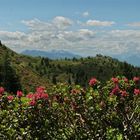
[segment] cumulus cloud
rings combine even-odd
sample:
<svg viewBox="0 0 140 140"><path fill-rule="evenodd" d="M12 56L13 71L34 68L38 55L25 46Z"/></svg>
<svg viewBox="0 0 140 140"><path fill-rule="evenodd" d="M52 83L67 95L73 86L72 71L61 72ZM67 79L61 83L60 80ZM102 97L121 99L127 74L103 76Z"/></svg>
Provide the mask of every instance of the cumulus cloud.
<svg viewBox="0 0 140 140"><path fill-rule="evenodd" d="M53 19L53 24L59 28L60 29L64 29L72 25L73 23L73 21L68 18L60 16L58 16Z"/></svg>
<svg viewBox="0 0 140 140"><path fill-rule="evenodd" d="M15 32L4 31L0 31L0 38L2 39L6 39L6 40L10 39L15 40L22 39L27 35L25 33L17 31Z"/></svg>
<svg viewBox="0 0 140 140"><path fill-rule="evenodd" d="M128 26L135 27L140 27L140 22L135 22L127 24Z"/></svg>
<svg viewBox="0 0 140 140"><path fill-rule="evenodd" d="M112 26L112 25L116 23L113 21L106 21L92 20L88 20L86 23L87 26Z"/></svg>
<svg viewBox="0 0 140 140"><path fill-rule="evenodd" d="M49 30L53 31L51 30L61 29L65 29L72 25L73 23L73 21L68 18L60 16L55 17L52 21L49 22L41 21L40 20L35 18L36 19L30 20L23 20L22 23L26 25L30 30L34 30L37 31L37 30L41 31L45 29L45 30Z"/></svg>
<svg viewBox="0 0 140 140"><path fill-rule="evenodd" d="M61 37L63 37L63 38L66 42L73 43L78 43L82 41L89 40L92 38L94 38L96 33L97 32L86 29L79 29L81 30L73 31L66 31L61 33Z"/></svg>
<svg viewBox="0 0 140 140"><path fill-rule="evenodd" d="M121 37L126 38L135 38L135 39L140 37L140 30L113 30L111 31L110 32L111 36L115 37L116 39L116 37L121 38Z"/></svg>
<svg viewBox="0 0 140 140"><path fill-rule="evenodd" d="M51 23L40 21L41 20L34 18L36 19L28 20L23 20L22 23L26 25L29 29L30 30L41 31L45 29L48 30L52 30L52 28L54 28L51 24Z"/></svg>

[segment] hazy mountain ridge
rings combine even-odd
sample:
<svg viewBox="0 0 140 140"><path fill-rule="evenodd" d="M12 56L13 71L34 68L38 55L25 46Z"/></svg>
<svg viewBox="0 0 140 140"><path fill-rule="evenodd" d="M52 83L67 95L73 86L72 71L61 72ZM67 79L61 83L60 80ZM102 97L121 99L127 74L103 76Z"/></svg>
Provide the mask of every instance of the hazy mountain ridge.
<svg viewBox="0 0 140 140"><path fill-rule="evenodd" d="M62 59L67 58L71 59L75 57L75 58L79 58L84 57L70 52L69 51L59 50L46 51L34 50L25 50L20 53L26 55L27 55L35 57L41 56L42 57L47 57L51 59ZM110 57L115 58L121 61L126 61L126 62L135 66L140 66L140 56L137 52L136 54L129 54L113 55Z"/></svg>
<svg viewBox="0 0 140 140"><path fill-rule="evenodd" d="M28 55L36 57L36 56L47 57L51 59L60 59L69 58L70 59L74 57L76 58L80 58L81 56L67 51L61 50L57 50L47 51L33 50L26 50L22 52L21 53L21 54Z"/></svg>
<svg viewBox="0 0 140 140"><path fill-rule="evenodd" d="M126 62L131 64L135 66L140 66L140 56L137 52L136 54L131 54L127 55L129 54L119 55L111 56L115 58L116 58L121 61L126 61Z"/></svg>

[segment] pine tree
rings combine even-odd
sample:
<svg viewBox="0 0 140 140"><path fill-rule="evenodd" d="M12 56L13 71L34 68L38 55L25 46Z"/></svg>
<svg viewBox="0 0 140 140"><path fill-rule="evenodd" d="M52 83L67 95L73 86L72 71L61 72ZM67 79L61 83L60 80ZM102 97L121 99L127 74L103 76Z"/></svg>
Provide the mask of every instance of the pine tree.
<svg viewBox="0 0 140 140"><path fill-rule="evenodd" d="M8 91L11 92L15 92L20 89L21 89L21 87L19 79L15 71L12 67L9 60L10 60L7 52L6 52L3 58L3 60L1 66L1 76L0 74L1 78L1 82L0 80L2 86Z"/></svg>

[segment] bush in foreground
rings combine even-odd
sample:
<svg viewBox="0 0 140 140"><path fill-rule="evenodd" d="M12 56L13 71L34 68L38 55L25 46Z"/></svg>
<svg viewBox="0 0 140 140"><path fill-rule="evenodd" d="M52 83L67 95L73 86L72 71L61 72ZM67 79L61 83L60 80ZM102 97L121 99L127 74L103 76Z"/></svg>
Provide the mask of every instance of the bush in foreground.
<svg viewBox="0 0 140 140"><path fill-rule="evenodd" d="M89 87L86 89L84 89L78 85L73 86L61 83L51 87L47 90L43 87L38 87L34 93L29 93L26 95L21 91L19 91L15 94L11 94L6 92L3 87L0 87L0 139L7 140L15 139L20 140L32 140L65 139L63 140L72 139L90 139L98 139L102 140L106 139L110 140L139 139L140 137L140 98L139 77L134 77L131 81L124 77L115 77L108 81L107 81L105 86L102 86L102 83L95 78L92 78L89 82Z"/></svg>

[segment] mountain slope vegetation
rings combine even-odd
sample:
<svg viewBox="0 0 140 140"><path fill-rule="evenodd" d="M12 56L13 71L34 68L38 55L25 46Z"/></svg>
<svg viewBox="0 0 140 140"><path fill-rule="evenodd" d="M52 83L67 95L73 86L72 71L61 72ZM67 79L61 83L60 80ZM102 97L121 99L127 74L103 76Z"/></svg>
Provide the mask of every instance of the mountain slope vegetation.
<svg viewBox="0 0 140 140"><path fill-rule="evenodd" d="M34 87L41 85L46 85L46 79L44 79L41 77L40 77L38 73L31 69L28 65L28 64L31 60L32 62L36 61L36 58L27 57L18 54L8 48L4 45L0 45L0 85L6 87L7 90L13 92L19 89L21 89L26 88L27 90L31 89L31 86ZM11 87L15 82L18 84L13 87L9 88L7 86L9 80L10 84L11 82ZM15 79L15 81L10 81L13 79ZM4 64L6 61L7 65ZM6 77L7 79L8 81L6 81Z"/></svg>
<svg viewBox="0 0 140 140"><path fill-rule="evenodd" d="M0 85L5 87L10 91L14 92L15 90L20 89L29 91L30 90L35 87L40 85L44 86L48 86L48 87L59 82L67 83L72 84L79 84L82 86L86 87L88 84L88 82L91 77L95 77L100 80L104 81L108 80L113 76L122 75L127 77L130 79L135 76L139 76L140 72L140 68L139 67L135 67L125 62L121 62L116 59L113 59L110 57L99 55L95 57L80 58L66 59L68 58L57 60L52 60L48 58L40 57L33 57L16 53L8 48L4 45L1 44L0 47ZM10 82L14 84L12 89L12 87L8 89L7 85L8 85L8 80L12 79L14 80ZM6 82L6 77L8 77ZM7 66L5 65L7 62Z"/></svg>

